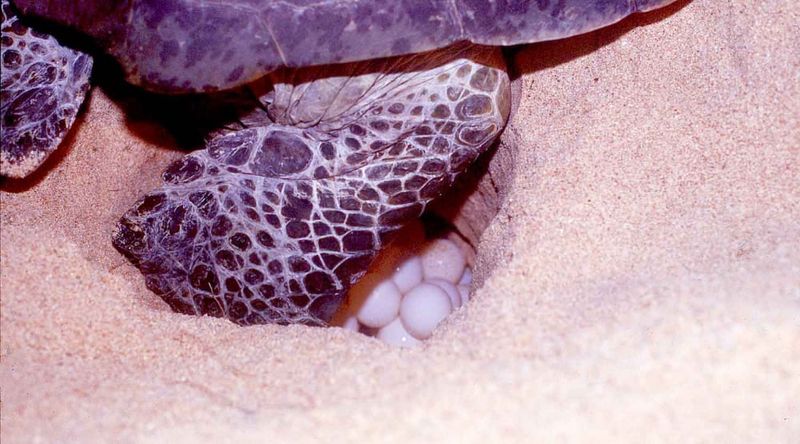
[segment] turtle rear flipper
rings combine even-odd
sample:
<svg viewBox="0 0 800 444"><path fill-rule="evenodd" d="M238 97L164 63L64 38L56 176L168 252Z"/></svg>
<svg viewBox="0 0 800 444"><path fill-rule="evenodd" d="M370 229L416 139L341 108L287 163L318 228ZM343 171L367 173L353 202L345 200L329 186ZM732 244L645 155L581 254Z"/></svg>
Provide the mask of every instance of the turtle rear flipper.
<svg viewBox="0 0 800 444"><path fill-rule="evenodd" d="M60 144L74 121L88 89L93 59L88 55L63 46L53 37L28 28L16 16L12 6L7 0L2 0L2 70L0 76L2 87L0 98L0 175L18 178L24 177L35 171Z"/></svg>
<svg viewBox="0 0 800 444"><path fill-rule="evenodd" d="M473 47L463 52L446 51L381 61L339 77L293 77L293 83L278 76L269 114L278 122L232 132L213 139L206 148L178 160L164 172L165 185L145 196L124 215L114 234L114 245L144 273L148 288L161 296L174 310L188 314L221 316L240 324L271 323L327 324L351 285L364 274L375 255L407 221L420 215L428 202L439 196L466 167L493 141L507 120L509 81L498 49Z"/></svg>

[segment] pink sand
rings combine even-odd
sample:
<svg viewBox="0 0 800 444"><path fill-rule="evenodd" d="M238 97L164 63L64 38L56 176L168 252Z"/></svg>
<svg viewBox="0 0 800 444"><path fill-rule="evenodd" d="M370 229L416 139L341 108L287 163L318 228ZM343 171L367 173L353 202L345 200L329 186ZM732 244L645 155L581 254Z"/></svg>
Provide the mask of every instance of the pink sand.
<svg viewBox="0 0 800 444"><path fill-rule="evenodd" d="M800 4L789 0L763 2L694 0L639 17L586 36L527 47L516 55L520 104L496 160L507 166L495 175L504 203L481 240L477 271L484 283L468 305L443 325L423 349L402 350L345 330L266 326L241 328L223 320L176 315L145 288L140 274L110 246L110 233L116 219L136 198L156 185L161 168L178 155L166 133L146 123L127 119L119 107L97 89L69 144L31 182L4 187L2 194L0 370L3 442L436 442L639 441L790 442L800 437L800 49Z"/></svg>

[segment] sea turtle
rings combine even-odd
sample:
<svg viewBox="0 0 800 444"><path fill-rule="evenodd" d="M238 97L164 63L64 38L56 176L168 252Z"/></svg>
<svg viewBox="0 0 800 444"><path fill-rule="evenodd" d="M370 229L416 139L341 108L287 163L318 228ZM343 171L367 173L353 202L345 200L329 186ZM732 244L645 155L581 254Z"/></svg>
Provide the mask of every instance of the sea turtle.
<svg viewBox="0 0 800 444"><path fill-rule="evenodd" d="M54 37L30 28L20 21L7 0L0 0L0 18L2 22L2 69L0 77L0 173L4 176L20 178L26 176L38 168L61 141L74 121L88 88L92 65L92 59L89 55L61 45Z"/></svg>
<svg viewBox="0 0 800 444"><path fill-rule="evenodd" d="M171 164L163 174L164 185L141 198L119 221L112 242L145 275L147 286L178 312L226 317L239 324L278 323L326 324L353 283L364 273L375 254L405 222L420 215L427 203L441 194L493 141L507 122L510 105L509 80L499 46L560 38L596 29L634 13L666 5L674 0L284 0L52 1L14 0L21 13L50 20L80 30L119 62L129 82L160 92L208 92L241 85L256 106L241 114L238 124L210 137L205 147ZM70 94L21 91L6 111L4 90L3 135L21 131L19 122L56 126L57 131L42 133L56 143L66 126L47 115L57 102L68 102L71 117L83 91L89 62L72 53L55 58L57 78L73 79L71 87L52 87ZM6 29L9 9L3 23L3 61L36 36ZM15 62L16 74L35 61L26 54Z"/></svg>

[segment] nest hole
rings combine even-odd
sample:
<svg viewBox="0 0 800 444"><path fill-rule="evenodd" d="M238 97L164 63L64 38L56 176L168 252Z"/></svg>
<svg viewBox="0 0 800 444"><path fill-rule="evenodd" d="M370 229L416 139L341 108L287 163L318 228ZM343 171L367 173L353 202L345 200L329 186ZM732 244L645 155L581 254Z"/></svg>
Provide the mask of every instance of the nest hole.
<svg viewBox="0 0 800 444"><path fill-rule="evenodd" d="M402 230L396 241L385 248L377 257L365 276L350 290L345 301L332 320L332 325L361 333L401 347L415 347L431 336L439 323L457 311L467 309L474 292L481 287L505 255L502 250L509 245L489 245L482 243L482 235L491 225L500 210L513 175L517 144L513 130L506 129L500 138L459 178L449 192L432 203L421 217ZM518 82L513 82L511 122L515 113L519 89Z"/></svg>

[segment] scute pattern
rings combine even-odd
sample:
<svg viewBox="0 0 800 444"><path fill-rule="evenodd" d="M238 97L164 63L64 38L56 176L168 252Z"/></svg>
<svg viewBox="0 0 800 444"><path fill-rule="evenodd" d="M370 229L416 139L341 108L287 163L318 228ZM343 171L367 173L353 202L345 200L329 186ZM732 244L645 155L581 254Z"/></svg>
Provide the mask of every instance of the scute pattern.
<svg viewBox="0 0 800 444"><path fill-rule="evenodd" d="M239 324L282 323L325 325L341 302L348 288L364 273L376 253L407 220L420 215L429 201L440 195L479 154L489 146L504 125L509 113L509 83L499 49L465 46L430 53L327 68L313 68L275 73L266 81L276 87L261 98L267 112L260 116L243 116L243 121L263 123L216 137L203 149L175 162L164 173L165 185L139 200L122 218L114 235L114 244L145 274L147 285L180 313L226 317ZM484 73L485 79L473 85L474 74L456 75L469 66L469 73Z"/></svg>
<svg viewBox="0 0 800 444"><path fill-rule="evenodd" d="M54 38L32 30L20 22L8 0L2 0L0 4L2 23L2 34L0 44L2 48L2 68L0 78L0 175L12 177L24 177L37 169L58 146L72 124L88 89L92 63L91 57L63 46Z"/></svg>

